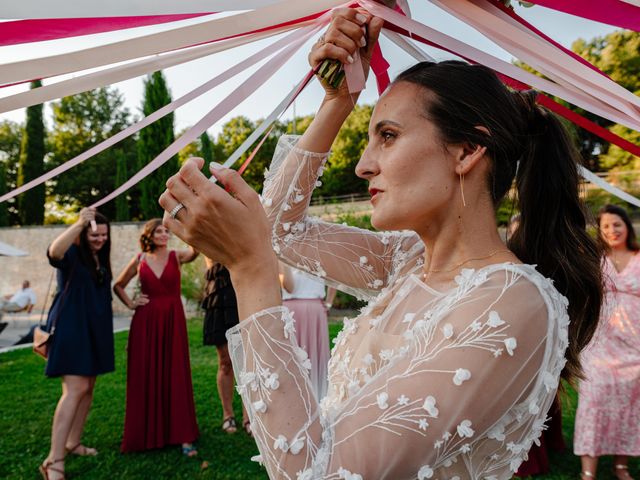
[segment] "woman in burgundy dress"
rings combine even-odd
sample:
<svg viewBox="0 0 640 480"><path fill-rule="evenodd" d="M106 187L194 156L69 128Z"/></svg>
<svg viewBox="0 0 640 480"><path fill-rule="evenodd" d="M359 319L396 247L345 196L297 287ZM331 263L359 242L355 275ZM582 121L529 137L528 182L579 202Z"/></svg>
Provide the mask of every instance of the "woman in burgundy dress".
<svg viewBox="0 0 640 480"><path fill-rule="evenodd" d="M127 307L135 311L131 325L128 344L127 386L125 424L121 450L125 452L138 451L163 447L167 445L181 444L184 455L195 456L197 452L192 444L198 436L191 376L185 314L181 300L180 265L194 260L199 253L194 250L168 250L167 245L170 235L160 219L153 219L146 223L140 238L142 253L135 256L120 274L114 286L114 292ZM138 274L141 292L132 300L125 291L127 284Z"/></svg>

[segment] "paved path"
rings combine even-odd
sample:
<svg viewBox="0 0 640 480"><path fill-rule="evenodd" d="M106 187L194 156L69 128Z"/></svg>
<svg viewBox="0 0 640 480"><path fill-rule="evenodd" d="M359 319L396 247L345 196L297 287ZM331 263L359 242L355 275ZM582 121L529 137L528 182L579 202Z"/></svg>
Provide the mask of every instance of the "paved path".
<svg viewBox="0 0 640 480"><path fill-rule="evenodd" d="M1 321L9 324L0 334L0 353L8 350L16 342L26 334L27 334L32 326L39 323L40 317L40 313L36 313L28 314L24 313L14 314L6 314L5 312ZM125 330L129 328L131 316L116 316L114 319L114 331Z"/></svg>

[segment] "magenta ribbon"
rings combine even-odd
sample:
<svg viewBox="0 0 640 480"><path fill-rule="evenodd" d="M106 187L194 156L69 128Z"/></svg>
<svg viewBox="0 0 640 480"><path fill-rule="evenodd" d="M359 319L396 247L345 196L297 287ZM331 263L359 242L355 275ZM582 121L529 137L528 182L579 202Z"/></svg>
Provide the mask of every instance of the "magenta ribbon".
<svg viewBox="0 0 640 480"><path fill-rule="evenodd" d="M615 26L640 32L640 8L624 1L614 0L528 0L536 4L576 16Z"/></svg>
<svg viewBox="0 0 640 480"><path fill-rule="evenodd" d="M34 42L53 40L106 32L137 27L161 24L207 15L207 13L199 13L195 14L178 14L123 17L70 18L54 19L37 19L10 21L1 23L0 36L0 46L6 46Z"/></svg>

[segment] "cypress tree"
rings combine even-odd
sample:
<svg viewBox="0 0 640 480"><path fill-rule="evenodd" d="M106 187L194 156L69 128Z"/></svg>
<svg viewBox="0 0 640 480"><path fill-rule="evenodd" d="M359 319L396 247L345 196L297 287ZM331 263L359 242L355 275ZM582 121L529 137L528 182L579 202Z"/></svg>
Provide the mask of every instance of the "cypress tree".
<svg viewBox="0 0 640 480"><path fill-rule="evenodd" d="M8 190L6 178L7 178L7 169L4 162L0 162L0 196L7 192ZM8 206L7 201L0 203L0 227L9 226L9 221Z"/></svg>
<svg viewBox="0 0 640 480"><path fill-rule="evenodd" d="M143 129L140 133L137 143L138 169L144 167L174 141L174 115L171 113ZM158 198L165 189L166 180L178 171L179 163L177 154L139 184L140 200L140 212L145 219L162 216L162 210L158 203ZM144 96L142 110L144 115L147 116L171 102L171 96L162 72L158 71L148 76L144 83Z"/></svg>
<svg viewBox="0 0 640 480"><path fill-rule="evenodd" d="M116 215L115 217L116 221L130 221L130 213L129 202L127 196L127 191L117 197L115 200ZM117 152L116 169L116 185L119 186L125 182L128 178L127 163L125 155L120 151Z"/></svg>
<svg viewBox="0 0 640 480"><path fill-rule="evenodd" d="M200 136L201 148L201 153L203 158L205 162L204 165L203 170L208 173L209 171L209 164L214 161L213 150L213 145L209 136L206 131Z"/></svg>
<svg viewBox="0 0 640 480"><path fill-rule="evenodd" d="M43 104L28 107L26 111L26 123L22 140L18 171L17 186L22 185L41 175L44 170L45 142L45 130L43 118ZM18 200L18 206L21 223L25 225L42 224L44 220L45 185L42 184L22 194ZM32 89L42 86L41 81L37 80L31 83Z"/></svg>

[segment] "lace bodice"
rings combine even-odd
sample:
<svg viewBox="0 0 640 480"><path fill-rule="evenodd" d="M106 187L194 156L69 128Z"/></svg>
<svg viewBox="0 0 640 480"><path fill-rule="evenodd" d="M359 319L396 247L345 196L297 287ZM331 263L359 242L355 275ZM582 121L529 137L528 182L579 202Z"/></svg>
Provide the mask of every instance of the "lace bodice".
<svg viewBox="0 0 640 480"><path fill-rule="evenodd" d="M295 343L295 323L286 308L278 307L258 312L227 333L239 390L248 408L261 458L271 478L314 479L510 479L545 426L545 417L556 391L567 344L566 299L530 265L498 264L475 270L463 269L448 290L436 291L424 283L419 275L425 246L414 233L375 233L305 217L310 195L321 174L326 155L297 150L294 137L282 137L263 191L263 202L273 226L273 247L283 260L369 302L356 319L345 319L343 329L336 340L329 366L329 392L319 405L308 382L309 359Z"/></svg>

